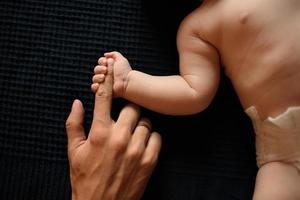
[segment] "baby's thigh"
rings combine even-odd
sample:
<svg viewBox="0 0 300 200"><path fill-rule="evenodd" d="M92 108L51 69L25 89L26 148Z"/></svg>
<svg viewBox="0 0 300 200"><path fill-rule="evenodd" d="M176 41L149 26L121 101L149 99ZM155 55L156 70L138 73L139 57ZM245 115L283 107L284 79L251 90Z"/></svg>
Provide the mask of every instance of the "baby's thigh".
<svg viewBox="0 0 300 200"><path fill-rule="evenodd" d="M264 164L259 170L256 178L256 182L254 195L253 199L256 200L284 200L282 199L291 200L296 200L300 199L300 171L295 166L281 162L269 162L271 163Z"/></svg>

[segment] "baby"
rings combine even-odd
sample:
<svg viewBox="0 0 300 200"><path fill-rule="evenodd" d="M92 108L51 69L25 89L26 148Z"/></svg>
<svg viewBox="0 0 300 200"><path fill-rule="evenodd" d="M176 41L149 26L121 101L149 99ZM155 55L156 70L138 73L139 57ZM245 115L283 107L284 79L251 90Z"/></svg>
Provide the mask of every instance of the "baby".
<svg viewBox="0 0 300 200"><path fill-rule="evenodd" d="M113 62L114 78L114 95L128 100L157 112L170 115L186 115L201 112L210 104L217 90L220 77L220 65L224 66L226 75L231 79L233 85L246 112L252 120L256 134L256 141L257 163L259 167L253 199L264 200L279 200L300 199L300 0L246 0L242 1L230 0L205 0L202 5L186 17L180 25L177 36L177 46L180 58L180 75L168 76L152 76L132 69L126 58L117 52L106 53L99 61L99 65L95 67L95 74L93 78L92 90L96 91L100 82L104 81L107 68L107 62Z"/></svg>

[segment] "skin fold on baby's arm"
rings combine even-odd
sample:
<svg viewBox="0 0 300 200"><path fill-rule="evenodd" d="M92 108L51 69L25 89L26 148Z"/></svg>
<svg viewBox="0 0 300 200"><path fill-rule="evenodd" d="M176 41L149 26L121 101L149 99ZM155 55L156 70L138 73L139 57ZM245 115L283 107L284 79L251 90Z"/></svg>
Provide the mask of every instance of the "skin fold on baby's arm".
<svg viewBox="0 0 300 200"><path fill-rule="evenodd" d="M183 21L178 31L177 40L177 44L180 60L180 75L166 76L154 76L141 72L132 69L127 59L117 52L106 53L105 57L99 58L105 63L104 59L114 58L114 96L121 97L149 109L163 114L174 115L185 115L194 114L203 111L211 102L216 92L219 82L219 74L220 69L218 52L213 46L201 39L193 28L193 21L189 19ZM93 79L93 83L103 80L105 72L105 66L100 66L95 67L95 75Z"/></svg>

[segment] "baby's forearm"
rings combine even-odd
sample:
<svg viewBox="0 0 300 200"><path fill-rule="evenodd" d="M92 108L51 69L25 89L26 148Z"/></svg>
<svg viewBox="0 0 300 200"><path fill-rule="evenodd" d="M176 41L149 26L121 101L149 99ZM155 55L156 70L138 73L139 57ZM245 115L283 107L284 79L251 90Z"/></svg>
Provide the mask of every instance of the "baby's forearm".
<svg viewBox="0 0 300 200"><path fill-rule="evenodd" d="M210 100L206 96L205 94L201 94L191 87L186 80L182 77L178 75L170 76L154 76L133 70L129 73L127 86L123 97L130 101L131 101L148 109L161 113L171 115L185 115L197 113L205 109L208 105Z"/></svg>

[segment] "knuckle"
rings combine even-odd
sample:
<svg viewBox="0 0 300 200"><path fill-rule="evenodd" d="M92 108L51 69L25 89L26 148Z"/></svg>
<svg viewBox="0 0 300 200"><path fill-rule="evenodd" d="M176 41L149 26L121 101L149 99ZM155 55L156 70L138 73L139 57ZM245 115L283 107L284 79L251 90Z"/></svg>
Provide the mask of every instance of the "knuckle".
<svg viewBox="0 0 300 200"><path fill-rule="evenodd" d="M133 160L134 160L138 158L142 155L142 151L137 147L133 147L129 149L126 156L128 158L126 159Z"/></svg>
<svg viewBox="0 0 300 200"><path fill-rule="evenodd" d="M118 129L119 134L121 137L125 137L127 135L131 135L131 132L127 126L123 125L124 126L119 126Z"/></svg>
<svg viewBox="0 0 300 200"><path fill-rule="evenodd" d="M150 154L146 155L141 164L142 167L145 168L152 168L156 164L158 157L157 155L153 153L154 154Z"/></svg>
<svg viewBox="0 0 300 200"><path fill-rule="evenodd" d="M93 135L90 135L89 139L92 146L97 146L101 145L105 142L106 138L103 134L101 135L91 134Z"/></svg>
<svg viewBox="0 0 300 200"><path fill-rule="evenodd" d="M149 133L152 129L152 125L150 120L146 118L143 118L139 121L138 126L142 126L146 128L148 131Z"/></svg>
<svg viewBox="0 0 300 200"><path fill-rule="evenodd" d="M102 128L94 128L91 132L90 137L89 135L89 139L92 145L98 146L104 144L107 140L108 137L107 130L106 130Z"/></svg>
<svg viewBox="0 0 300 200"><path fill-rule="evenodd" d="M106 89L101 88L100 90L99 88L96 94L98 98L105 99L109 99L111 95L111 93L110 92L105 90Z"/></svg>
<svg viewBox="0 0 300 200"><path fill-rule="evenodd" d="M70 164L72 168L73 171L77 172L77 173L81 171L82 167L82 163L77 161L77 160L70 162Z"/></svg>
<svg viewBox="0 0 300 200"><path fill-rule="evenodd" d="M68 119L65 124L65 126L67 130L79 128L78 122L77 124L75 121Z"/></svg>
<svg viewBox="0 0 300 200"><path fill-rule="evenodd" d="M114 137L116 138L111 138L110 145L109 145L111 150L117 153L121 153L125 151L127 146L127 143L120 137Z"/></svg>
<svg viewBox="0 0 300 200"><path fill-rule="evenodd" d="M99 138L92 135L89 137L89 140L92 146L96 146L100 144L100 142Z"/></svg>

